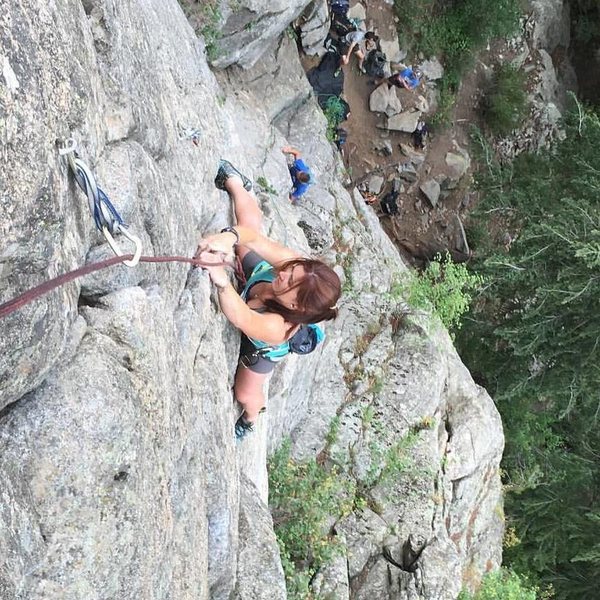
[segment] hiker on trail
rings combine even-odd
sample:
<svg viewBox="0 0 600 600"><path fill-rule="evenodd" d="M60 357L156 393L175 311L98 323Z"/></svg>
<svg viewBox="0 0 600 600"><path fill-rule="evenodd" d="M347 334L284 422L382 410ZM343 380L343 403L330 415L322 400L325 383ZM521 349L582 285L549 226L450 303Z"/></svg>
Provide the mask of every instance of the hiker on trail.
<svg viewBox="0 0 600 600"><path fill-rule="evenodd" d="M306 257L260 234L262 215L256 199L249 191L252 186L251 182L227 161L221 161L215 181L216 187L227 192L233 202L237 225L200 240L199 246L200 258L206 262L218 262L235 252L240 260L248 282L240 296L230 282L230 277L223 266L205 267L217 290L220 307L227 319L242 332L240 359L234 381L234 396L244 409L235 426L236 439L240 440L251 431L265 403L263 384L277 362L287 354L289 344L312 325L305 326L337 317L337 304L341 291L339 276L322 261Z"/></svg>
<svg viewBox="0 0 600 600"><path fill-rule="evenodd" d="M402 70L394 74L387 78L380 79L375 81L375 85L379 86L387 82L388 86L392 85L400 88L401 87L411 91L416 89L421 85L423 74L419 69L412 69L411 67L407 67Z"/></svg>
<svg viewBox="0 0 600 600"><path fill-rule="evenodd" d="M299 201L306 192L308 188L313 182L312 174L310 169L302 159L299 151L291 146L286 146L282 148L282 152L288 156L288 167L292 181L293 187L288 197L293 205L297 205Z"/></svg>
<svg viewBox="0 0 600 600"><path fill-rule="evenodd" d="M353 52L355 53L358 59L358 65L359 69L362 73L366 72L363 65L366 56L370 51L375 49L380 38L371 31L367 32L359 31L349 32L344 38L344 42L348 45L341 59L341 64L346 65L349 63L350 57Z"/></svg>

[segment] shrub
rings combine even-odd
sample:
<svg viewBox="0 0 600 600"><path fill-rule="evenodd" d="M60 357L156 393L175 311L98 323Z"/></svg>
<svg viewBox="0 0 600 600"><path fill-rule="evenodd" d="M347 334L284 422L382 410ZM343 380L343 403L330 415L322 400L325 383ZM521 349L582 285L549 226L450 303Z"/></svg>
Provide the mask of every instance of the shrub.
<svg viewBox="0 0 600 600"><path fill-rule="evenodd" d="M478 591L473 595L468 592L463 590L457 600L536 600L537 588L529 586L526 579L509 570L503 568L499 570L485 575Z"/></svg>
<svg viewBox="0 0 600 600"><path fill-rule="evenodd" d="M280 548L283 566L285 571L289 598L305 598L308 593L308 582L317 569L331 559L342 547L331 534L327 525L331 518L337 519L351 511L355 493L349 481L339 476L337 467L329 468L319 464L313 459L303 462L295 461L290 454L290 441L286 440L269 461L269 504L273 516L275 531Z"/></svg>
<svg viewBox="0 0 600 600"><path fill-rule="evenodd" d="M211 61L217 58L219 54L218 42L222 35L220 28L222 16L216 0L208 0L199 4L191 0L179 0L182 9L196 33L202 35L204 38L207 56Z"/></svg>
<svg viewBox="0 0 600 600"><path fill-rule="evenodd" d="M271 195L277 195L277 191L264 176L259 176L256 181L259 187L267 193Z"/></svg>
<svg viewBox="0 0 600 600"><path fill-rule="evenodd" d="M471 293L479 288L483 282L483 277L470 273L466 265L454 263L448 253L443 257L438 253L424 271L410 280L405 290L408 302L413 308L432 310L437 315L448 330L459 329L461 316L468 311L471 300Z"/></svg>
<svg viewBox="0 0 600 600"><path fill-rule="evenodd" d="M346 108L342 100L336 96L331 96L326 102L324 111L327 122L327 129L326 136L329 141L335 141L337 133L337 130L340 124L344 119L346 111Z"/></svg>
<svg viewBox="0 0 600 600"><path fill-rule="evenodd" d="M506 37L517 31L520 13L519 0L462 0L458 2L438 2L434 0L394 0L395 10L398 17L398 35L404 47L410 47L414 53L422 52L427 57L438 56L444 65L445 75L441 82L440 114L433 123L443 127L449 124L455 96L462 75L472 64L474 53L493 37Z"/></svg>
<svg viewBox="0 0 600 600"><path fill-rule="evenodd" d="M526 113L527 103L527 97L524 90L525 74L509 65L503 65L496 71L490 88L484 98L482 108L487 125L494 134L505 135L517 127L522 121Z"/></svg>

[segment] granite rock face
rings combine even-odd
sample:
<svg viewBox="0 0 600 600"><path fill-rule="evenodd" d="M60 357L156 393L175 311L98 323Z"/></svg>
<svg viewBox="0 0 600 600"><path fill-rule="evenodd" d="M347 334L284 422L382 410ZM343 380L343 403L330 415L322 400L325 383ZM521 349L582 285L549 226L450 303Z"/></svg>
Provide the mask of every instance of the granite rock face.
<svg viewBox="0 0 600 600"><path fill-rule="evenodd" d="M336 526L345 531L353 564L340 560L320 573L314 584L353 598L376 597L379 589L397 598L454 598L467 575L475 580L499 562L501 529L498 465L502 449L502 430L492 401L472 381L444 333L418 315L408 315L394 283L406 273L397 252L362 199L342 188L342 162L325 136L326 123L302 71L293 39L280 34L308 3L232 3L221 11L225 31L219 67L238 64L215 74L208 67L203 39L195 36L178 3L170 0L22 2L8 4L0 20L3 71L0 77L0 303L51 277L111 254L57 148L68 136L77 139L79 153L144 247L144 254L192 256L199 236L233 222L229 200L212 185L219 157L229 158L252 179L265 217L264 232L288 245L337 263L346 283L338 321L327 326L327 341L311 356L287 358L271 378L268 408L253 439L236 448L233 437L234 408L231 393L239 335L222 317L206 275L182 263L111 268L70 283L0 320L0 472L3 482L0 509L0 597L19 599L165 600L286 597L283 575L267 506L266 455L289 434L298 459L323 450L331 419L338 413L345 421L336 445L355 449L356 462L346 464L359 479L367 477L374 458L367 452L375 432L361 427L359 408L369 405L387 430L377 443L386 448L415 428L420 431L409 453L419 475L394 479L368 488L379 513L356 514ZM290 180L281 147L288 144L300 147L317 179L300 207L287 202ZM402 553L412 557L408 571Z"/></svg>
<svg viewBox="0 0 600 600"><path fill-rule="evenodd" d="M219 2L221 18L215 26L219 33L215 35L215 56L211 63L217 68L225 68L235 63L244 68L251 68L263 54L267 45L281 34L304 10L312 0L227 0ZM197 10L204 10L201 2Z"/></svg>

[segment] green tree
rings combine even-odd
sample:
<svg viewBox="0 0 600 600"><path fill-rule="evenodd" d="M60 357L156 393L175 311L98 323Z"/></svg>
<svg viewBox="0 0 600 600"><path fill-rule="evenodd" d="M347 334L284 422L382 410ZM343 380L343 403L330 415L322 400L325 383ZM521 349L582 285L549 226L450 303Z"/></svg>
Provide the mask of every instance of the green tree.
<svg viewBox="0 0 600 600"><path fill-rule="evenodd" d="M557 598L581 599L594 597L600 576L600 555L597 542L600 537L600 481L598 463L600 444L597 421L600 415L600 129L599 116L577 105L565 121L567 136L551 150L518 158L514 163L502 167L492 160L489 149L483 148L484 168L477 179L484 198L479 210L479 218L488 220L490 214L503 216L496 221L517 235L509 250L495 250L480 256L476 267L488 283L464 325L458 342L465 361L487 386L502 413L507 441L504 464L508 489L507 510L523 543L508 550L505 556L518 571L534 573L541 581L553 584Z"/></svg>

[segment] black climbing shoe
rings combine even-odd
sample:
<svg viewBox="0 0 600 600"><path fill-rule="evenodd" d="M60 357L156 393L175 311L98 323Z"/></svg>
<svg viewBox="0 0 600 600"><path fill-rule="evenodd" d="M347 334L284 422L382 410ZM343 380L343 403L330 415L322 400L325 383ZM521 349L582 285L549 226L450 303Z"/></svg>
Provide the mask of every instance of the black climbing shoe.
<svg viewBox="0 0 600 600"><path fill-rule="evenodd" d="M246 435L254 432L254 424L246 420L242 414L238 419L235 425L235 434L237 442L241 442Z"/></svg>
<svg viewBox="0 0 600 600"><path fill-rule="evenodd" d="M242 181L244 188L249 192L252 188L252 182L232 165L228 160L220 159L218 170L214 181L215 185L218 189L226 191L225 184L227 179L233 176L239 177Z"/></svg>

